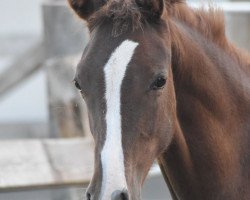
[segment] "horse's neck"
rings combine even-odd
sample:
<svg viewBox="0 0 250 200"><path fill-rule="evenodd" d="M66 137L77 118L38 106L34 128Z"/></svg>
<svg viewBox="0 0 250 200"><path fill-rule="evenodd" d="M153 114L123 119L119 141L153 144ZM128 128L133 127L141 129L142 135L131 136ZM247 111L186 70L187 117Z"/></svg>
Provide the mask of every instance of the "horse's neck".
<svg viewBox="0 0 250 200"><path fill-rule="evenodd" d="M249 167L250 163L249 154L250 136L249 138L250 109L249 78L247 74L242 72L247 68L239 66L239 63L231 57L235 57L207 40L200 34L182 25L179 25L179 32L175 36L179 44L173 44L173 70L177 103L177 129L172 143L167 152L162 155L159 160L162 168L170 184L180 199L237 199L240 194L240 199L249 198L246 193L249 180ZM247 177L242 177L244 173Z"/></svg>

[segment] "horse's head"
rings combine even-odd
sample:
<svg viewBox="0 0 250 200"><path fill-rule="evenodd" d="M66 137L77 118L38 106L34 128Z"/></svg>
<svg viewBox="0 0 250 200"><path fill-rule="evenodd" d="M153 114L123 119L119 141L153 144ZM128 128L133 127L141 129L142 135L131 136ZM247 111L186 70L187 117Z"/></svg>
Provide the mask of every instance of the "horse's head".
<svg viewBox="0 0 250 200"><path fill-rule="evenodd" d="M87 104L91 130L95 143L95 171L87 193L87 198L93 200L115 200L140 199L141 186L153 162L167 147L172 137L175 120L175 97L171 65L171 45L168 26L164 16L166 11L163 0L150 0L122 1L116 0L107 2L100 0L69 0L72 7L80 16L87 21L90 31L90 40L84 52L76 71L75 82L76 86L81 92Z"/></svg>

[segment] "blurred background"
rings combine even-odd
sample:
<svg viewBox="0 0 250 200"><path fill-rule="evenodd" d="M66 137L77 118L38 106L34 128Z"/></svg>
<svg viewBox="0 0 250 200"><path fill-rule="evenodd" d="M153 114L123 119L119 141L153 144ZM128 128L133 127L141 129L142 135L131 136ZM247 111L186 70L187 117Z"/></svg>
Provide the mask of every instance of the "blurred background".
<svg viewBox="0 0 250 200"><path fill-rule="evenodd" d="M0 128L0 200L84 200L84 191L91 176L93 159L92 150L93 146L90 137L86 115L86 107L72 84L74 68L88 39L88 34L84 22L75 17L68 7L65 0L14 0L10 1L0 1ZM241 47L250 50L250 5L247 1L231 4L232 1L213 1L226 10L226 28L228 37ZM168 191L157 166L153 166L143 190L143 199L150 200L157 200L170 199ZM202 1L188 1L195 4Z"/></svg>

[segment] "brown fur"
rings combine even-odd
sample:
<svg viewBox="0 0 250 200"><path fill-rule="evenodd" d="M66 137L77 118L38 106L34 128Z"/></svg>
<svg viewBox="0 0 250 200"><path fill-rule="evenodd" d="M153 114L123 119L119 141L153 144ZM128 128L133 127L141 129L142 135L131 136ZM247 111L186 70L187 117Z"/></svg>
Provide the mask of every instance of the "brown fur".
<svg viewBox="0 0 250 200"><path fill-rule="evenodd" d="M118 36L126 31L131 28L134 30L140 27L141 27L141 19L142 17L140 12L138 8L134 2L129 0L124 0L126 1L108 1L99 11L92 15L89 21L88 20L88 25L91 32L96 26L97 26L101 24L103 22L110 19L113 25L113 36Z"/></svg>
<svg viewBox="0 0 250 200"><path fill-rule="evenodd" d="M82 8L80 17L86 19L90 28L91 40L78 67L76 79L86 93L86 101L89 109L91 129L96 143L96 162L95 173L89 191L91 199L99 199L102 175L100 159L100 153L105 136L105 121L103 115L104 106L103 97L104 92L102 68L108 57L121 41L128 39L136 41L140 44L129 67L123 84L121 100L122 104L123 126L122 144L123 143L126 173L130 200L140 200L140 188L153 161L157 156L163 174L172 194L173 199L196 200L219 200L223 199L232 200L248 200L250 196L250 143L250 56L243 51L238 49L227 40L225 33L224 17L222 11L214 8L206 9L191 9L183 0L165 0L165 10L161 10L163 3L159 0L113 0L100 5L98 0L94 0L96 6L89 12L83 12L88 6ZM165 89L154 91L145 88L156 78L152 74L163 75L167 77Z"/></svg>
<svg viewBox="0 0 250 200"><path fill-rule="evenodd" d="M159 159L160 165L173 194L173 199L230 199L234 200L239 199L248 199L250 194L249 187L249 175L250 155L248 144L246 141L250 140L249 128L250 106L249 84L250 70L250 58L248 54L243 51L236 48L228 41L225 34L224 19L222 11L212 8L206 12L204 9L194 10L183 3L172 7L170 16L166 16L169 23L171 33L172 49L172 66L174 75L175 89L177 101L177 113L179 125L177 124L174 138L172 143L167 150ZM243 173L246 178L241 178ZM242 123L243 127L238 125Z"/></svg>

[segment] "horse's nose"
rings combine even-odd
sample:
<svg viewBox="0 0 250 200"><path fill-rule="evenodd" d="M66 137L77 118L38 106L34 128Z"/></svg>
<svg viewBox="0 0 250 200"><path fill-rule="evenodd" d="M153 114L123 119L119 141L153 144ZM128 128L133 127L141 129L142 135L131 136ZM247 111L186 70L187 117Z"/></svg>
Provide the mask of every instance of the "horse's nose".
<svg viewBox="0 0 250 200"><path fill-rule="evenodd" d="M129 200L128 196L128 192L124 190L125 191L121 191L117 190L113 192L111 196L111 200Z"/></svg>

